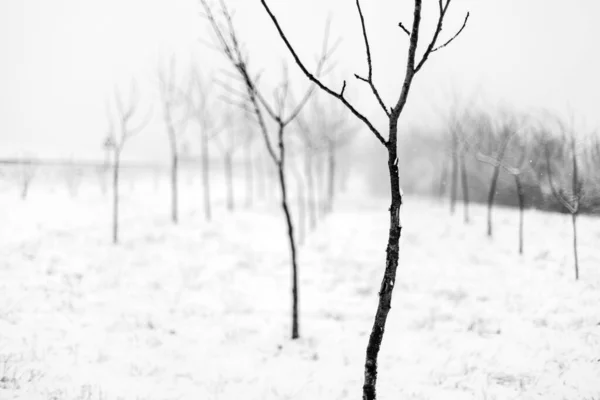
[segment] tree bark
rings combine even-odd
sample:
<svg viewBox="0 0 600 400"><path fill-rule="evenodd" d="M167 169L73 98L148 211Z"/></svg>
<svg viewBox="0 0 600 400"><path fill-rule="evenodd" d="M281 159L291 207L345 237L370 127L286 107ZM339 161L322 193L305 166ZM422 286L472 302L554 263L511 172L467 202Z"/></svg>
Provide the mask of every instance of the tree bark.
<svg viewBox="0 0 600 400"><path fill-rule="evenodd" d="M233 211L235 206L234 204L233 181L233 168L232 153L228 151L224 156L224 165L226 188L226 196L227 208L229 211Z"/></svg>
<svg viewBox="0 0 600 400"><path fill-rule="evenodd" d="M202 132L201 143L201 153L202 175L203 194L204 200L204 209L205 217L206 221L210 221L212 217L211 212L210 180L210 170L209 155L208 136L206 132Z"/></svg>
<svg viewBox="0 0 600 400"><path fill-rule="evenodd" d="M460 157L461 171L461 178L463 193L464 217L464 222L469 224L469 195L468 176L466 166L464 153L461 153Z"/></svg>
<svg viewBox="0 0 600 400"><path fill-rule="evenodd" d="M453 129L452 134L452 170L451 181L450 204L450 211L453 215L455 212L457 194L458 178L459 174L458 151L458 146L456 134Z"/></svg>
<svg viewBox="0 0 600 400"><path fill-rule="evenodd" d="M572 132L571 141L572 163L572 181L573 205L572 219L573 231L574 264L575 266L575 277L577 281L579 277L578 252L577 249L577 228L576 224L577 220L577 214L579 210L582 188L579 181L579 170L577 160L576 142L574 134Z"/></svg>
<svg viewBox="0 0 600 400"><path fill-rule="evenodd" d="M396 142L395 138L397 134L397 121L390 120L390 140L388 146L388 164L391 192L391 205L389 209L390 225L386 253L386 267L379 293L379 300L374 322L369 339L366 352L365 373L365 381L363 387L363 400L372 400L376 399L377 359L383 337L388 314L391 308L392 293L395 282L399 256L399 242L401 234L400 213L402 198L399 181Z"/></svg>
<svg viewBox="0 0 600 400"><path fill-rule="evenodd" d="M499 164L501 160L499 160L498 165L494 166L490 187L488 195L487 208L487 235L491 238L493 233L492 216L492 212L493 204L496 192L497 181L499 176L500 170L500 164Z"/></svg>
<svg viewBox="0 0 600 400"><path fill-rule="evenodd" d="M281 194L281 206L285 214L292 266L292 328L291 339L297 339L300 337L299 322L299 298L298 275L298 270L295 238L294 233L294 229L291 215L288 204L285 174L285 150L283 136L284 130L284 126L280 124L278 135L279 159L275 161L277 169Z"/></svg>
<svg viewBox="0 0 600 400"><path fill-rule="evenodd" d="M525 195L519 173L514 175L517 192L519 211L519 254L523 254L524 250L524 209Z"/></svg>

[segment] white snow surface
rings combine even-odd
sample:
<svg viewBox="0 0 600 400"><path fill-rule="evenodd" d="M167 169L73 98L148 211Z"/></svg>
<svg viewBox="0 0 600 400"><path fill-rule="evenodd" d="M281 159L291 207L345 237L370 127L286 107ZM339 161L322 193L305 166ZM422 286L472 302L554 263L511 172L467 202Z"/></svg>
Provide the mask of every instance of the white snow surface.
<svg viewBox="0 0 600 400"><path fill-rule="evenodd" d="M20 201L17 190L4 190L0 196L0 399L64 400L136 399L248 399L361 399L365 350L373 320L385 259L389 200L370 198L359 184L339 196L335 211L320 223L299 249L301 340L290 340L291 271L285 226L277 200L262 201L247 210L240 190L237 211L227 214L221 197L216 203L212 222L204 222L199 183L182 180L181 224L174 226L169 222L169 195L166 184L123 184L121 245L110 244L110 195L103 196L90 183L74 199L62 188L34 182L28 199ZM528 210L525 216L525 256L517 255L517 211L498 207L494 212L495 230L493 240L485 235L485 207L471 207L471 224L464 225L459 211L451 217L447 204L406 194L402 214L401 254L392 306L379 359L378 399L600 399L600 220L582 216L579 226L581 281L574 281L569 216Z"/></svg>

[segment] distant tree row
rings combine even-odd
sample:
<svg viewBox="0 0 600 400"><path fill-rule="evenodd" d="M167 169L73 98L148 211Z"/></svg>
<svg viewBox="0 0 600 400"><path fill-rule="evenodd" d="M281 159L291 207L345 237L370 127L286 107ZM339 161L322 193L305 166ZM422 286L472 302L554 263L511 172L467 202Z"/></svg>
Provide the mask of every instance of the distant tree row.
<svg viewBox="0 0 600 400"><path fill-rule="evenodd" d="M519 208L518 236L518 252L524 253L524 211L527 207L570 214L572 220L575 278L580 278L577 251L577 217L581 214L596 214L600 212L600 136L596 130L578 127L574 117L562 118L545 111L536 113L524 113L504 108L478 108L470 106L463 109L454 107L438 128L413 127L404 138L400 166L408 171L417 164L420 168L411 169L418 174L407 173L402 182L404 190L416 193L428 194L448 199L451 213L455 213L458 201L462 201L465 224L469 222L469 201L487 204L487 235L493 237L493 208L496 203Z"/></svg>

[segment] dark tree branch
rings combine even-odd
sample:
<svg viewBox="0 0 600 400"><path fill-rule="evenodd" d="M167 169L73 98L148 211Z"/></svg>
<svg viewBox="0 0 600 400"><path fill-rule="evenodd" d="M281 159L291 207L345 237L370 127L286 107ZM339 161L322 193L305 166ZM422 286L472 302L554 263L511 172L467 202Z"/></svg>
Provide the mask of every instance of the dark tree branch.
<svg viewBox="0 0 600 400"><path fill-rule="evenodd" d="M443 23L449 6L452 0L449 0L444 4L442 0L439 0L439 15L434 34L422 57L421 61L417 65L414 72L418 72L423 66L427 60L431 53L445 47L453 41L463 31L465 27L470 14L468 12L467 14L462 27L453 37L441 46L436 46L438 38L442 31L443 27Z"/></svg>
<svg viewBox="0 0 600 400"><path fill-rule="evenodd" d="M309 80L316 84L321 89L344 104L358 119L362 121L383 145L387 147L387 142L379 132L368 119L343 97L343 93L346 85L344 84L341 93L337 93L325 85L310 72L308 70L300 59L296 52L284 33L277 19L270 9L265 0L261 0L261 3L273 22L281 38L290 52L296 63Z"/></svg>
<svg viewBox="0 0 600 400"><path fill-rule="evenodd" d="M409 37L410 35L410 31L404 26L402 22L399 22L398 25Z"/></svg>
<svg viewBox="0 0 600 400"><path fill-rule="evenodd" d="M369 85L372 91L380 106L389 119L390 114L377 89L373 81L373 71L371 51L367 33L365 21L364 17L360 3L360 0L356 0L356 4L357 8L360 18L362 31L365 44L365 49L367 58L368 68L368 75L367 79L362 78L355 74L356 78L365 82Z"/></svg>
<svg viewBox="0 0 600 400"><path fill-rule="evenodd" d="M459 36L466 26L467 22L471 13L467 12L463 24L456 34L443 44L435 48L431 51L432 53L437 51L447 46Z"/></svg>

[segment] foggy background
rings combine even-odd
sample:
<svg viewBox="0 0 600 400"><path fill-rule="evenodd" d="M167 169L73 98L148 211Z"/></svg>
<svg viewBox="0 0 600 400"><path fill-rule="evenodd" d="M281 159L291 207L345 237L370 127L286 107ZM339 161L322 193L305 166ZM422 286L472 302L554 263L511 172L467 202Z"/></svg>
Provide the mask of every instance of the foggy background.
<svg viewBox="0 0 600 400"><path fill-rule="evenodd" d="M155 117L143 134L133 139L122 159L166 163L168 157L156 82L158 61L176 54L180 80L184 77L192 59L206 77L217 76L223 64L221 55L209 49L197 40L213 38L205 29L195 0L108 0L100 2L84 2L76 0L6 0L0 3L0 157L17 157L24 154L41 158L103 159L102 143L107 131L105 101L113 92L115 84L126 85L133 76L137 79L146 107L152 103ZM596 41L600 36L600 28L595 19L600 13L600 3L593 0L578 0L567 3L551 0L492 0L480 1L456 0L444 29L451 33L461 26L463 14L469 9L471 17L465 33L454 42L451 50L436 53L416 80L401 127L413 122L430 124L439 118L440 110L446 110L455 95L464 99L479 97L490 104L503 103L512 105L517 109L548 108L562 115L569 108L574 109L579 123L587 128L600 126L600 77L600 62ZM308 62L320 48L327 12L332 16L331 37L342 41L334 58L337 66L327 79L335 87L348 79L347 96L365 110L381 118L367 86L353 78L354 73L367 73L359 21L353 2L340 0L327 2L330 9L323 10L320 1L281 1L272 1L272 6L298 51ZM391 103L401 84L408 40L397 25L398 20L410 21L411 4L394 1L376 1L363 4L372 47L376 79L385 100ZM238 0L229 2L237 11L236 21L247 45L253 70L278 71L282 59L290 61L258 1ZM432 10L424 8L423 32L431 32ZM307 81L291 67L292 76L301 88ZM356 140L374 143L370 133L360 132Z"/></svg>

